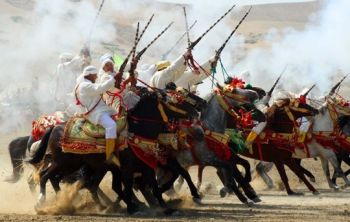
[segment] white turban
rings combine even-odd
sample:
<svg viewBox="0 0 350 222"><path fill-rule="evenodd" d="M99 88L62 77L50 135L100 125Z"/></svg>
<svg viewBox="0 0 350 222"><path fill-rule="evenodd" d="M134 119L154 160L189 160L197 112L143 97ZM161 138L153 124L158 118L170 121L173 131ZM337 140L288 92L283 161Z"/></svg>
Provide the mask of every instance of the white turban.
<svg viewBox="0 0 350 222"><path fill-rule="evenodd" d="M74 55L70 53L61 53L59 57L61 63L63 63L71 61L74 57Z"/></svg>
<svg viewBox="0 0 350 222"><path fill-rule="evenodd" d="M101 68L103 69L104 66L108 63L112 63L114 66L114 61L109 58L106 58L106 59L102 61Z"/></svg>
<svg viewBox="0 0 350 222"><path fill-rule="evenodd" d="M84 77L89 75L92 74L97 74L98 72L97 68L93 66L90 65L90 66L85 67L83 73L83 75Z"/></svg>
<svg viewBox="0 0 350 222"><path fill-rule="evenodd" d="M105 53L107 54L102 55L99 60L100 60L101 64L102 63L106 60L108 59L112 59L114 57L109 53Z"/></svg>

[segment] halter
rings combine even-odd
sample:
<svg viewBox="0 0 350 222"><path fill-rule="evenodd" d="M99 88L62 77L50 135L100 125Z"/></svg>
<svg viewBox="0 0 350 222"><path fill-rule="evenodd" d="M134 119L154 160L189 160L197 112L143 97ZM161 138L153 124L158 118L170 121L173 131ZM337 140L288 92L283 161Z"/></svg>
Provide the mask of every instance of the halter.
<svg viewBox="0 0 350 222"><path fill-rule="evenodd" d="M235 112L234 108L225 97L225 94L220 90L215 90L214 92L217 99L222 109L227 112L230 116L234 118L235 121L237 121L241 118L237 112Z"/></svg>

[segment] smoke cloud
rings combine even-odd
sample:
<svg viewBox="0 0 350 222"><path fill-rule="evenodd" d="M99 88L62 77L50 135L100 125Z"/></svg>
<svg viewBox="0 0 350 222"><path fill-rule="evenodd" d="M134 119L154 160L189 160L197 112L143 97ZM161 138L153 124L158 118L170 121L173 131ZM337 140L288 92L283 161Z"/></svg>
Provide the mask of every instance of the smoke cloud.
<svg viewBox="0 0 350 222"><path fill-rule="evenodd" d="M28 130L30 126L29 122L42 114L53 113L56 109L53 93L56 86L54 79L55 71L59 61L59 54L65 52L77 54L87 41L100 1L56 0L36 0L22 1L8 0L0 3L0 49L2 53L0 57L0 103L1 107L0 122L0 132L7 132L18 128ZM273 28L262 38L272 47L246 50L246 38L236 33L223 52L222 57L229 74L236 75L246 70L250 72L251 83L268 89L284 67L288 67L283 77L284 87L295 92L316 82L321 93L328 90L335 74L349 72L350 66L348 52L350 51L349 32L345 23L350 20L350 2L346 0L330 1L322 1L322 10L311 16L304 30L287 28L282 31ZM98 58L106 52L115 53L125 56L132 47L137 22L144 26L151 14L155 14L154 20L138 46L138 51L144 47L166 26L173 20L174 26L148 50L140 62L140 66L145 63L156 63L166 51L170 49L185 31L185 24L182 7L151 0L139 0L117 1L105 0L105 4L92 32L91 45L93 65L99 66ZM192 1L187 7L188 20L191 25L197 19L197 25L191 30L190 35L192 42L198 37L234 3L242 3L242 1L227 1L217 4L214 0ZM246 8L239 5L200 42L193 52L195 59L200 63L207 61L221 45L245 12ZM174 59L186 50L186 39L184 39L169 56L169 60ZM207 79L199 88L201 95L208 93L212 83ZM217 78L221 82L224 78L218 73Z"/></svg>

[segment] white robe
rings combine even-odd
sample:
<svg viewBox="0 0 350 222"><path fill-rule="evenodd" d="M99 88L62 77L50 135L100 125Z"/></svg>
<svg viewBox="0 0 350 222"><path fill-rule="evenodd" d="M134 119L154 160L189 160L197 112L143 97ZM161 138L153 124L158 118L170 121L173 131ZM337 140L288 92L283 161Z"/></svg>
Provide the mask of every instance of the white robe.
<svg viewBox="0 0 350 222"><path fill-rule="evenodd" d="M179 58L168 67L163 70L159 71L156 72L152 77L150 81L150 86L162 89L170 82L174 82L185 72L186 68L187 68L185 59L183 55L182 54Z"/></svg>
<svg viewBox="0 0 350 222"><path fill-rule="evenodd" d="M85 109L85 113L91 110L93 110L88 114L87 119L94 124L98 123L103 113L107 113L110 115L115 115L116 111L112 108L106 105L106 103L102 100L100 100L102 94L106 92L106 91L114 86L115 82L114 78L111 76L105 78L105 81L101 83L94 83L84 78L78 83L78 87L76 91L78 98L82 105Z"/></svg>
<svg viewBox="0 0 350 222"><path fill-rule="evenodd" d="M56 99L57 99L64 102L68 99L68 94L72 92L74 89L74 85L75 87L77 77L81 74L84 66L89 63L89 58L82 57L80 56L76 56L70 61L61 63L57 66L56 75L56 86L55 95Z"/></svg>
<svg viewBox="0 0 350 222"><path fill-rule="evenodd" d="M210 60L200 66L207 72L205 72L201 69L199 69L199 74L194 73L192 70L188 70L183 73L178 79L176 79L175 83L178 87L182 87L186 89L189 87L189 86L193 88L191 90L196 88L195 84L197 84L206 79L209 76L205 73L211 73L211 65Z"/></svg>

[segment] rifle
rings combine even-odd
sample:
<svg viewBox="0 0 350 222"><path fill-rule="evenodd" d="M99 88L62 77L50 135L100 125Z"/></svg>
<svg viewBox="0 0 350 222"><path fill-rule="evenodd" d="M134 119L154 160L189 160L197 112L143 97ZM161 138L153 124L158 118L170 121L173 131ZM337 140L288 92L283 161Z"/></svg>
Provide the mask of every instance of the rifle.
<svg viewBox="0 0 350 222"><path fill-rule="evenodd" d="M166 32L173 24L173 22L172 22L160 32L148 45L139 52L137 54L133 59L131 63L129 73L131 78L134 79L134 72L136 69L138 62L143 54L145 53L148 48Z"/></svg>
<svg viewBox="0 0 350 222"><path fill-rule="evenodd" d="M192 50L201 40L205 35L219 23L228 13L232 11L232 9L236 6L234 5L227 11L226 11L224 15L223 15L211 26L199 37L193 42L192 42L188 48L190 50Z"/></svg>
<svg viewBox="0 0 350 222"><path fill-rule="evenodd" d="M118 74L116 75L120 75L120 80L130 57L134 52L135 55L137 45L139 41L140 41L143 36L145 32L148 28L152 20L153 20L154 14L152 14L152 15L148 21L146 25L142 31L140 35L141 36L138 36L139 28L139 22L138 24L136 32L136 35L134 44L131 50L127 56L124 60L118 71Z"/></svg>
<svg viewBox="0 0 350 222"><path fill-rule="evenodd" d="M165 60L167 57L175 48L181 41L186 35L187 33L187 31L184 33L183 34L169 50L162 55L162 59ZM197 22L197 20L195 20L193 24L189 27L188 31L189 31L194 27Z"/></svg>
<svg viewBox="0 0 350 222"><path fill-rule="evenodd" d="M314 87L315 89L316 84L313 84L311 88L305 93L302 95L305 97L306 99L306 97L313 89Z"/></svg>
<svg viewBox="0 0 350 222"><path fill-rule="evenodd" d="M102 0L96 15L90 29L88 38L87 47L88 48L90 48L91 39L92 33L94 28L99 15L100 15L102 8L104 4L105 0Z"/></svg>
<svg viewBox="0 0 350 222"><path fill-rule="evenodd" d="M132 54L132 58L134 58L135 57L136 49L138 43L139 35L138 37L139 33L139 28L140 24L138 21L137 26L136 33L134 42L135 50L133 50Z"/></svg>
<svg viewBox="0 0 350 222"><path fill-rule="evenodd" d="M340 87L341 83L346 79L348 75L345 76L333 87L328 95L328 96L332 96L334 94L338 87Z"/></svg>
<svg viewBox="0 0 350 222"><path fill-rule="evenodd" d="M212 68L216 68L217 62L220 57L221 54L223 50L227 44L228 42L234 34L238 29L242 23L246 18L250 12L252 8L252 5L249 9L239 22L236 26L235 28L230 34L221 47L216 51L215 60L212 64Z"/></svg>
<svg viewBox="0 0 350 222"><path fill-rule="evenodd" d="M189 28L187 16L186 9L186 7L183 7L184 15L185 19L186 33L187 37L188 47L190 47L191 43L189 33Z"/></svg>

